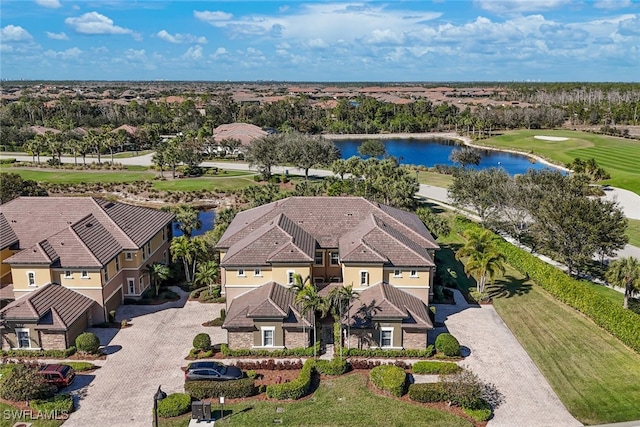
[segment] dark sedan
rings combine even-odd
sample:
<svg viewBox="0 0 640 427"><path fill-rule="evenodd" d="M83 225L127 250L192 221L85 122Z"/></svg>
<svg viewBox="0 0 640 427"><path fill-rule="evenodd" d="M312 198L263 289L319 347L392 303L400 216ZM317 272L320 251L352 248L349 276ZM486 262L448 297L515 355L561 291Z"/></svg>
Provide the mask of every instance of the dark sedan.
<svg viewBox="0 0 640 427"><path fill-rule="evenodd" d="M203 380L216 381L235 380L243 377L243 373L239 368L232 366L226 366L217 362L192 362L187 368L185 372L185 380L190 381Z"/></svg>

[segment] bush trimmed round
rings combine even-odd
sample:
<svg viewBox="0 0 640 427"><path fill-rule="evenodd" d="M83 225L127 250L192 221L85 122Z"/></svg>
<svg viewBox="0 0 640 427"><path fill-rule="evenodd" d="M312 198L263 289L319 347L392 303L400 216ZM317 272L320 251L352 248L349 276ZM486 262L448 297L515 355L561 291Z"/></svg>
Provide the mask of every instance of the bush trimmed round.
<svg viewBox="0 0 640 427"><path fill-rule="evenodd" d="M79 335L76 339L75 343L78 351L84 353L89 353L94 354L98 352L100 345L100 341L98 337L94 333L86 332Z"/></svg>
<svg viewBox="0 0 640 427"><path fill-rule="evenodd" d="M193 342L193 347L200 350L205 351L209 350L211 347L211 339L208 333L199 333L194 337Z"/></svg>
<svg viewBox="0 0 640 427"><path fill-rule="evenodd" d="M436 338L435 345L437 351L443 353L447 356L453 357L460 356L460 345L457 339L452 335L448 333L442 333Z"/></svg>
<svg viewBox="0 0 640 427"><path fill-rule="evenodd" d="M178 416L186 413L191 410L191 395L184 393L174 393L169 395L164 399L158 402L158 416L166 418Z"/></svg>

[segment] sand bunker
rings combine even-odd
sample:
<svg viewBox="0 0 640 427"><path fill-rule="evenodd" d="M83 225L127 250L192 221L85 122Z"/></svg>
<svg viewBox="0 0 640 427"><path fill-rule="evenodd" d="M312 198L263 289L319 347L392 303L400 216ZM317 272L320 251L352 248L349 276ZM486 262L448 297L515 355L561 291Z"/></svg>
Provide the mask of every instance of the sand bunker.
<svg viewBox="0 0 640 427"><path fill-rule="evenodd" d="M564 137L544 136L539 136L538 135L534 136L535 139L549 141L565 141L569 139L569 138Z"/></svg>

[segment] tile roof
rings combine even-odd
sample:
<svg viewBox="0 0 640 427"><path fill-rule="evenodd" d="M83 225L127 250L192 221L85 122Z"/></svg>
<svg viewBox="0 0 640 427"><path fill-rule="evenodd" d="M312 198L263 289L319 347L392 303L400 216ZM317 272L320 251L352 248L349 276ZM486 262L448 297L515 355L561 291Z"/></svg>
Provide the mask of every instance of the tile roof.
<svg viewBox="0 0 640 427"><path fill-rule="evenodd" d="M19 241L21 251L4 261L8 263L46 263L64 267L98 267L109 261L122 250L138 249L164 226L172 220L174 214L153 209L140 207L88 197L20 197L0 206L0 217L5 218L7 223Z"/></svg>
<svg viewBox="0 0 640 427"><path fill-rule="evenodd" d="M97 302L77 292L54 283L50 283L12 302L0 311L3 317L8 320L15 320L32 321L36 323L36 329L55 330L65 330Z"/></svg>
<svg viewBox="0 0 640 427"><path fill-rule="evenodd" d="M220 142L226 139L234 139L239 141L243 145L247 145L252 141L266 136L269 134L261 128L252 124L244 123L232 123L228 124L223 124L217 127L213 131L213 137L215 142Z"/></svg>
<svg viewBox="0 0 640 427"><path fill-rule="evenodd" d="M312 325L312 315L308 311L303 317L301 313L301 306L295 303L295 294L285 287L275 282L270 282L237 297L232 300L227 313L226 319L222 327L226 329L241 328L249 328L254 326L254 318L267 319L282 320L286 326L299 327L305 326L308 327Z"/></svg>
<svg viewBox="0 0 640 427"><path fill-rule="evenodd" d="M238 213L218 243L217 248L228 250L222 266L267 265L271 262L308 262L299 254L304 253L313 259L312 240L316 242L315 247L329 249L339 248L343 262L379 262L401 266L434 266L433 261L427 250L439 248L429 231L415 214L372 202L360 197L291 197ZM284 235L290 235L297 248L291 247L275 256L273 248L281 236L276 233L267 234L267 230L275 227L276 222L280 222Z"/></svg>
<svg viewBox="0 0 640 427"><path fill-rule="evenodd" d="M18 238L9 224L7 220L4 215L0 211L0 249L4 249L18 243Z"/></svg>
<svg viewBox="0 0 640 427"><path fill-rule="evenodd" d="M357 327L369 327L372 320L395 319L402 319L402 328L430 329L434 327L430 319L427 306L419 298L389 284L382 282L362 291L351 310L349 321L352 326Z"/></svg>

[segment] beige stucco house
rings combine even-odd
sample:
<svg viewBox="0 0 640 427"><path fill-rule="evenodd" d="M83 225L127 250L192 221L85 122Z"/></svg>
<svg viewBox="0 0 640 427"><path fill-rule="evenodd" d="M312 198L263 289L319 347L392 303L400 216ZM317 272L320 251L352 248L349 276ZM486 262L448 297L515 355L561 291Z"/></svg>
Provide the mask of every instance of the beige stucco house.
<svg viewBox="0 0 640 427"><path fill-rule="evenodd" d="M0 311L0 317L9 325L13 320L11 307L51 283L59 285L69 291L58 295L79 294L95 302L86 308L86 321L82 323L89 325L105 321L110 311L115 309L127 298L138 298L150 285L146 267L155 262L169 263L169 243L171 238L173 214L167 212L89 197L20 197L0 206L0 224L1 286L0 293L2 297L12 294L15 301ZM46 307L40 307L37 313L47 313ZM5 328L3 334L14 333ZM46 330L46 326L40 325L40 330ZM30 339L32 344L38 340Z"/></svg>
<svg viewBox="0 0 640 427"><path fill-rule="evenodd" d="M312 281L323 295L333 286L351 285L360 295L343 322L350 332L344 339L345 345L361 348L377 347L390 348L426 348L427 331L433 327L427 309L432 292L435 269L434 256L439 247L425 226L415 214L357 197L292 197L238 213L217 245L221 255L221 271L223 290L227 297L228 313L223 328L227 330L230 348L291 348L309 344L309 336L300 337L301 332L308 336L308 321L294 303L295 295L288 290L296 273ZM321 334L327 340L333 339L330 332Z"/></svg>

